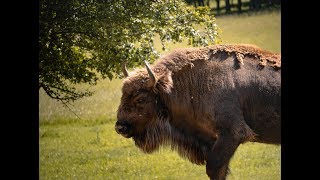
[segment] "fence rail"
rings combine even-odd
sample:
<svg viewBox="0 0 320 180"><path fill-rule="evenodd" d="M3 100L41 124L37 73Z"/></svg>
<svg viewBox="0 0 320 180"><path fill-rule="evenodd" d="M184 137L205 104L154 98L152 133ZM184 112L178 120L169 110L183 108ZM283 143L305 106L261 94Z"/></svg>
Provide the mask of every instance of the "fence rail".
<svg viewBox="0 0 320 180"><path fill-rule="evenodd" d="M280 7L281 4L281 0L186 0L188 4L193 5L196 7L199 6L208 6L211 8L211 12L212 12L217 15L223 14L227 14L236 12L237 13L241 13L247 11L255 11L267 8L274 7Z"/></svg>

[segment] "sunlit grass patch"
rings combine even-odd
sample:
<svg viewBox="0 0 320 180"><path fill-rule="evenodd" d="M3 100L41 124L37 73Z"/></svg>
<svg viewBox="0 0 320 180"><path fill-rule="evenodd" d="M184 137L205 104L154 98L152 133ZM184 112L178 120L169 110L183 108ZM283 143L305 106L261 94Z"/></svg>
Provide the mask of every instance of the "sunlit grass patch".
<svg viewBox="0 0 320 180"><path fill-rule="evenodd" d="M273 52L280 53L281 51L281 16L279 11L273 11L269 13L260 13L255 15L253 14L245 14L233 16L222 16L217 18L217 23L219 27L220 27L222 31L221 35L222 43L235 43L254 44L264 49L269 50Z"/></svg>

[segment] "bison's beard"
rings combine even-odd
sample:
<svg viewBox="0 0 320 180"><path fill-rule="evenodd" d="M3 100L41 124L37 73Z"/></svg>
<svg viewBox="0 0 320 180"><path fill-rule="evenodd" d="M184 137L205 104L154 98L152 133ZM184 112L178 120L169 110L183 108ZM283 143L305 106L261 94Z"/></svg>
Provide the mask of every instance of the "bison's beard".
<svg viewBox="0 0 320 180"><path fill-rule="evenodd" d="M133 138L137 147L139 147L143 152L147 153L151 153L159 149L160 145L169 145L172 150L177 150L180 156L187 158L193 163L200 164L205 164L206 157L208 151L212 145L205 142L201 141L195 136L186 133L170 125L169 120L160 118L146 126L144 132L138 135L135 135Z"/></svg>
<svg viewBox="0 0 320 180"><path fill-rule="evenodd" d="M135 135L133 138L135 141L136 146L138 146L143 152L147 153L151 153L159 149L160 145L166 144L170 144L171 131L171 127L168 121L162 120L156 120L152 123L148 124L142 134Z"/></svg>

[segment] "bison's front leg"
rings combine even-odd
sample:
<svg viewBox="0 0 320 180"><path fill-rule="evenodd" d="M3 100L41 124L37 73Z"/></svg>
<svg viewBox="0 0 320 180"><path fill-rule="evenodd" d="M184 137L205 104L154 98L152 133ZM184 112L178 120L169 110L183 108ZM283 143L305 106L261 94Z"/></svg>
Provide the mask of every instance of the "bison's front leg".
<svg viewBox="0 0 320 180"><path fill-rule="evenodd" d="M207 175L213 180L225 180L228 172L229 161L235 152L238 146L242 143L254 138L254 133L244 120L242 111L239 104L235 101L237 98L226 92L221 100L223 101L217 101L218 104L223 104L223 106L215 105L214 115L211 116L214 117L213 123L214 121L216 129L218 134L216 142L208 153L207 158L207 163L206 167Z"/></svg>
<svg viewBox="0 0 320 180"><path fill-rule="evenodd" d="M220 133L217 140L212 149L209 153L208 156L206 168L207 175L209 176L211 180L222 180L226 179L226 174L227 176L228 170L229 162L234 153L238 146L239 146L240 142L237 137L236 137L231 133L227 131L223 131L225 132Z"/></svg>

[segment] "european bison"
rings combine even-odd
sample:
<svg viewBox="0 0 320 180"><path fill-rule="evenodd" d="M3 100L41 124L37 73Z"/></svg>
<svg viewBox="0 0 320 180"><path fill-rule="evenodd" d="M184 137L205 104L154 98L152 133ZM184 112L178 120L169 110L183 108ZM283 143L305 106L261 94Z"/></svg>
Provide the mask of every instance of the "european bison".
<svg viewBox="0 0 320 180"><path fill-rule="evenodd" d="M177 150L180 155L189 159L192 163L201 164L206 164L206 171L210 179L224 180L228 172L229 162L240 143L244 143L248 141L275 144L281 144L280 126L281 122L281 56L261 49L252 45L216 45L211 47L179 49L160 59L151 68L146 62L146 69L137 69L124 79L121 102L118 111L115 128L118 133L127 138L133 138L136 145L146 153L150 153L158 149L160 145L169 145L173 150ZM125 70L124 74L129 75Z"/></svg>

